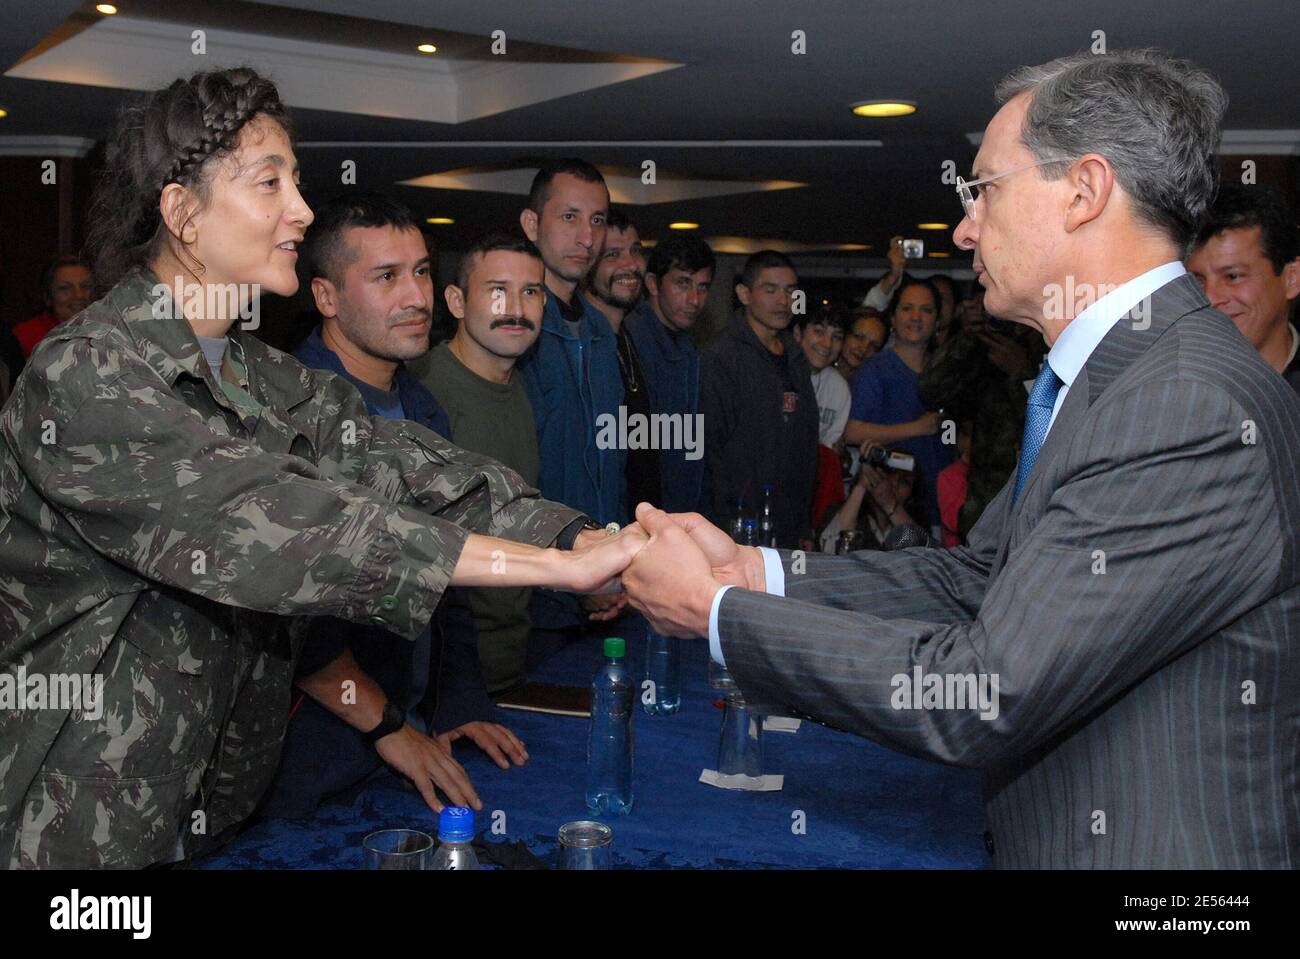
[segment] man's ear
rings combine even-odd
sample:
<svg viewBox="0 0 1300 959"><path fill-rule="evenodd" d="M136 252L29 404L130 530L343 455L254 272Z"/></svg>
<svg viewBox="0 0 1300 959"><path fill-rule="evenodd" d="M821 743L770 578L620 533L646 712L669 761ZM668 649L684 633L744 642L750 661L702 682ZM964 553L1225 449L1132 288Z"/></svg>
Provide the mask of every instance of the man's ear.
<svg viewBox="0 0 1300 959"><path fill-rule="evenodd" d="M338 315L337 299L338 293L331 281L323 277L313 277L311 281L311 288L317 311L324 317L334 318Z"/></svg>
<svg viewBox="0 0 1300 959"><path fill-rule="evenodd" d="M167 230L183 244L191 244L197 239L197 229L193 223L193 217L198 211L197 199L192 191L178 183L173 182L166 185L162 190L159 201L161 218Z"/></svg>
<svg viewBox="0 0 1300 959"><path fill-rule="evenodd" d="M748 306L750 302L750 289L743 283L737 283L734 288L737 297L742 305Z"/></svg>
<svg viewBox="0 0 1300 959"><path fill-rule="evenodd" d="M647 271L644 278L647 292L652 296L658 299L659 293L659 278L651 272Z"/></svg>
<svg viewBox="0 0 1300 959"><path fill-rule="evenodd" d="M1285 293L1288 300L1292 300L1300 295L1300 256L1285 265L1282 272Z"/></svg>
<svg viewBox="0 0 1300 959"><path fill-rule="evenodd" d="M1114 172L1109 162L1099 154L1089 153L1076 160L1064 177L1073 191L1066 211L1065 230L1070 233L1101 215L1110 199L1114 185Z"/></svg>
<svg viewBox="0 0 1300 959"><path fill-rule="evenodd" d="M520 214L520 221L521 227L526 236L531 242L536 243L538 234L538 224L539 220L538 213L530 208L525 207Z"/></svg>
<svg viewBox="0 0 1300 959"><path fill-rule="evenodd" d="M448 309L457 320L464 320L466 313L465 294L457 284L448 284L444 290L444 296Z"/></svg>

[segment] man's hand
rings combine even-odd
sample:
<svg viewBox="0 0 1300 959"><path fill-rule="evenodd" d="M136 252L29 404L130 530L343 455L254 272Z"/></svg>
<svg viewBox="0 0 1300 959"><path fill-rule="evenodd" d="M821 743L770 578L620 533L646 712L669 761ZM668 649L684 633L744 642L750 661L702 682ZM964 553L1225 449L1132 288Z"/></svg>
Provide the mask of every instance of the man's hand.
<svg viewBox="0 0 1300 959"><path fill-rule="evenodd" d="M697 513L664 514L686 533L707 558L714 578L724 585L733 585L757 591L765 591L766 581L762 557L757 548L737 546L729 535ZM638 504L637 515L640 521L643 509L660 512L648 504Z"/></svg>
<svg viewBox="0 0 1300 959"><path fill-rule="evenodd" d="M511 761L516 766L522 766L530 759L523 743L507 728L499 724L483 721L473 721L462 725L438 736L436 741L450 756L453 742L461 738L467 738L473 742L482 750L502 769L509 769Z"/></svg>
<svg viewBox="0 0 1300 959"><path fill-rule="evenodd" d="M722 585L713 577L710 561L691 536L666 513L643 503L637 509L638 521L651 537L622 575L632 605L646 616L654 629L662 635L681 637L706 637L713 596Z"/></svg>
<svg viewBox="0 0 1300 959"><path fill-rule="evenodd" d="M889 263L888 275L891 281L887 284L889 291L893 289L902 275L906 264L906 258L904 254L902 236L895 236L891 238L887 254L887 259Z"/></svg>
<svg viewBox="0 0 1300 959"><path fill-rule="evenodd" d="M450 754L450 750L408 724L401 729L378 740L376 744L376 751L386 763L411 781L434 812L441 812L443 805L434 789L435 785L443 791L452 805L468 806L476 810L482 810L482 804L465 770Z"/></svg>
<svg viewBox="0 0 1300 959"><path fill-rule="evenodd" d="M618 617L627 604L627 597L625 592L597 595L584 595L580 597L580 604L587 613L588 620L595 622L609 621Z"/></svg>

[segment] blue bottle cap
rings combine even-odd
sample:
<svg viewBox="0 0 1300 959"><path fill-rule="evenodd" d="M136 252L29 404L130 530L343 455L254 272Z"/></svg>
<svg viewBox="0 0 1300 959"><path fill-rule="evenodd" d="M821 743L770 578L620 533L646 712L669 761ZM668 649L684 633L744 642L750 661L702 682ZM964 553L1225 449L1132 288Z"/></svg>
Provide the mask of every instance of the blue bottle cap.
<svg viewBox="0 0 1300 959"><path fill-rule="evenodd" d="M472 840L474 835L474 814L471 808L459 806L446 806L440 814L438 834L441 841L459 841Z"/></svg>

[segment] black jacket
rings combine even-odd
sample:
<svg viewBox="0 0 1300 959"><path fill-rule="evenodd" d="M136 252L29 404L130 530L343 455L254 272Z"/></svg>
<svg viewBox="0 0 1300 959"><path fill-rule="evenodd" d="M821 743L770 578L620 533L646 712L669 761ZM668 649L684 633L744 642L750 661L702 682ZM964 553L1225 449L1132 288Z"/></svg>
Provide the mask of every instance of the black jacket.
<svg viewBox="0 0 1300 959"><path fill-rule="evenodd" d="M781 546L797 546L799 537L810 536L813 523L811 515L816 475L819 415L807 360L788 330L779 334L786 351L782 362L764 347L741 313L732 317L726 332L704 350L701 365L701 410L704 416L706 488L711 491L711 518L722 525L734 517L736 496L745 495L747 513L754 516L761 503L763 485L773 484L778 540ZM786 393L793 409L785 412Z"/></svg>

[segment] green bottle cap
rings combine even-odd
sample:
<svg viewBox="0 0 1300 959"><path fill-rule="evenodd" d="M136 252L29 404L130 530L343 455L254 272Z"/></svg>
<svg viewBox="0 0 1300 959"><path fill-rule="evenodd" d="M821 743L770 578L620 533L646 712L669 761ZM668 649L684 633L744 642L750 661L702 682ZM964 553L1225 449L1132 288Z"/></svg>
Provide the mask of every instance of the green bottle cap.
<svg viewBox="0 0 1300 959"><path fill-rule="evenodd" d="M626 643L624 639L615 637L609 637L604 640L604 655L609 658L624 658L626 651Z"/></svg>

